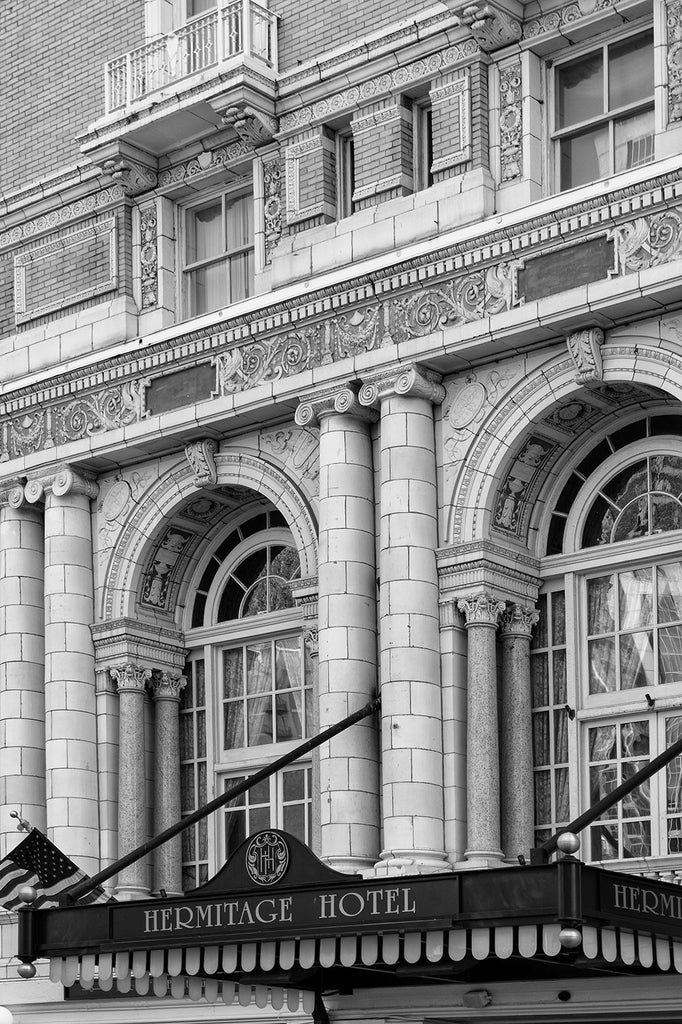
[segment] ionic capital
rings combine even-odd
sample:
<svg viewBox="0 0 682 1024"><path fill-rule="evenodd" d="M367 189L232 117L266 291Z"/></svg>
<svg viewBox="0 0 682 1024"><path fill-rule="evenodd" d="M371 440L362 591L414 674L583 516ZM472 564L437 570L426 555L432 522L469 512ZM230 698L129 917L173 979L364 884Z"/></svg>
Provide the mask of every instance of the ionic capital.
<svg viewBox="0 0 682 1024"><path fill-rule="evenodd" d="M396 396L407 396L426 399L433 404L441 404L447 392L440 382L441 376L415 364L406 367L398 368L366 379L359 393L359 400L361 405L373 407L381 403L384 399Z"/></svg>
<svg viewBox="0 0 682 1024"><path fill-rule="evenodd" d="M147 681L152 677L152 670L148 668L142 668L133 662L129 662L122 665L109 668L110 673L115 682L119 692L145 692Z"/></svg>
<svg viewBox="0 0 682 1024"><path fill-rule="evenodd" d="M83 494L92 499L97 497L99 490L95 475L83 470L76 470L69 466L62 466L54 474L31 477L27 480L24 491L26 499L29 503L34 504L44 499L46 495L51 492L53 496L59 498L74 494Z"/></svg>
<svg viewBox="0 0 682 1024"><path fill-rule="evenodd" d="M162 672L152 674L150 687L154 700L166 700L180 702L182 690L187 686L187 677L179 673L169 672Z"/></svg>
<svg viewBox="0 0 682 1024"><path fill-rule="evenodd" d="M217 442L211 438L189 444L185 448L185 455L194 473L194 482L197 487L210 489L217 485L217 470L215 460L215 455L217 451Z"/></svg>
<svg viewBox="0 0 682 1024"><path fill-rule="evenodd" d="M354 416L360 419L369 420L374 418L373 413L362 405L358 399L359 386L355 382L323 392L301 403L296 410L295 417L296 425L305 426L317 425L324 417L343 414Z"/></svg>
<svg viewBox="0 0 682 1024"><path fill-rule="evenodd" d="M505 609L505 603L495 599L487 594L483 593L458 600L457 607L463 614L465 618L465 624L467 628L473 625L483 625L497 627L501 615Z"/></svg>
<svg viewBox="0 0 682 1024"><path fill-rule="evenodd" d="M525 637L530 639L533 628L539 620L539 612L530 607L517 604L507 605L501 617L501 634L505 637Z"/></svg>
<svg viewBox="0 0 682 1024"><path fill-rule="evenodd" d="M7 506L14 509L18 509L26 504L26 498L23 478L17 477L0 483L0 507Z"/></svg>

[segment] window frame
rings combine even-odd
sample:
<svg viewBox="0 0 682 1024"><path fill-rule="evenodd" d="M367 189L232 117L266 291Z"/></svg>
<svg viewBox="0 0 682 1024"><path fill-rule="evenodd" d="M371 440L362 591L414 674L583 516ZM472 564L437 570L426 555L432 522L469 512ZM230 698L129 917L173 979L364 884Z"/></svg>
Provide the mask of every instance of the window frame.
<svg viewBox="0 0 682 1024"><path fill-rule="evenodd" d="M646 35L651 35L651 64L655 73L654 29L650 18L638 24L629 23L621 32L605 34L596 40L592 38L549 61L547 66L551 71L549 78L549 101L548 106L551 161L551 178L554 194L593 184L615 174L628 173L655 161L656 123L655 119L656 93L655 79L652 93L646 97L620 107L604 110L599 114L565 127L559 127L558 105L559 101L558 76L561 68L602 50L603 95L608 109L608 53L611 47L617 46L628 39ZM580 184L561 186L561 140L583 134L590 126L599 127L605 124L608 131L608 170L598 178L586 181ZM615 165L614 124L619 118L651 109L653 146L651 160L617 171Z"/></svg>
<svg viewBox="0 0 682 1024"><path fill-rule="evenodd" d="M430 97L426 96L414 100L412 106L413 130L413 192L420 192L434 185L434 175L432 170L433 160L433 112Z"/></svg>
<svg viewBox="0 0 682 1024"><path fill-rule="evenodd" d="M251 298L254 294L255 276L255 196L253 183L249 178L219 189L212 190L182 205L181 210L178 252L179 304L183 320L202 316L211 315L219 310ZM198 271L213 265L224 264L228 269L228 288L230 263L245 254L247 258L247 295L233 300L231 295L227 301L214 309L197 312L194 308L195 303L192 297L192 275ZM187 258L189 239L189 218L192 213L216 204L218 199L221 207L221 220L220 225L224 251L219 255L191 261ZM226 205L249 197L251 202L251 222L252 234L250 244L237 246L232 249L227 249L227 230Z"/></svg>
<svg viewBox="0 0 682 1024"><path fill-rule="evenodd" d="M355 144L352 129L348 127L335 131L335 144L337 220L345 219L353 214L353 196L355 189Z"/></svg>

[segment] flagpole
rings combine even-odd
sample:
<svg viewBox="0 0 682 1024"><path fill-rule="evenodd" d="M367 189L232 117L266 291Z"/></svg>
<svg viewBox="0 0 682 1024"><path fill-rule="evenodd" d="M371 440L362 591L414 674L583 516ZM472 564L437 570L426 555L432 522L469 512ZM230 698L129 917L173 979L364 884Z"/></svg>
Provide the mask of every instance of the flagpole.
<svg viewBox="0 0 682 1024"><path fill-rule="evenodd" d="M79 881L60 894L60 905L69 905L131 864L135 862L222 806L315 748L377 711L381 704L381 697L375 697L371 702L334 725L301 744L292 751L227 790L222 794L186 816L153 838L119 859L95 875Z"/></svg>

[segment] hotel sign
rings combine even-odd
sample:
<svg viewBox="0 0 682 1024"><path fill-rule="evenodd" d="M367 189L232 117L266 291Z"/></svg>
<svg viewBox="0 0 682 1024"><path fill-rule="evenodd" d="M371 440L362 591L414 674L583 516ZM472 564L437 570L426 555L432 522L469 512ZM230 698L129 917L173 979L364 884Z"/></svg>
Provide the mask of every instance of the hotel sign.
<svg viewBox="0 0 682 1024"><path fill-rule="evenodd" d="M613 873L604 873L600 879L599 892L600 911L616 924L627 922L630 927L638 925L643 928L647 923L655 931L679 934L682 921L682 887L675 886L629 875L620 875Z"/></svg>

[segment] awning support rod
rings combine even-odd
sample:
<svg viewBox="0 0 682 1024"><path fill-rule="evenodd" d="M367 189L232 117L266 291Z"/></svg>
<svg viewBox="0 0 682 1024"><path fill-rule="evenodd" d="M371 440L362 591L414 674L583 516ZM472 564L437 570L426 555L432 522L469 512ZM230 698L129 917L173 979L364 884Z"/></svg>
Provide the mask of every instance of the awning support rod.
<svg viewBox="0 0 682 1024"><path fill-rule="evenodd" d="M664 767L677 756L682 753L682 737L676 742L628 779L605 796L531 852L531 864L546 863L556 850L559 837L566 832L578 833L597 819L606 811L620 801L632 791Z"/></svg>
<svg viewBox="0 0 682 1024"><path fill-rule="evenodd" d="M334 725L301 744L292 751L230 788L220 795L124 856L93 876L81 880L61 894L59 903L69 905L128 866L146 855L214 811L315 748L377 711L381 703L380 697L376 697L372 701Z"/></svg>

